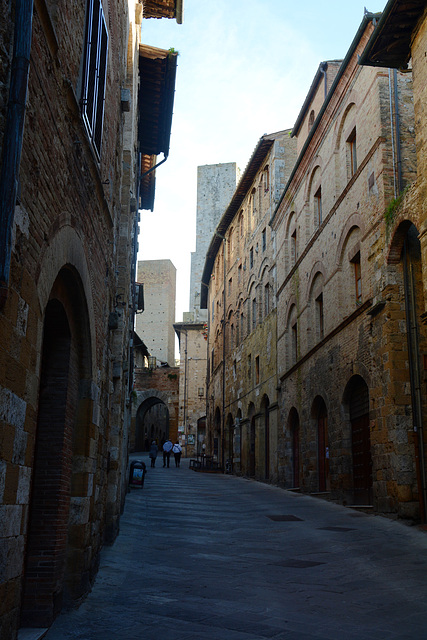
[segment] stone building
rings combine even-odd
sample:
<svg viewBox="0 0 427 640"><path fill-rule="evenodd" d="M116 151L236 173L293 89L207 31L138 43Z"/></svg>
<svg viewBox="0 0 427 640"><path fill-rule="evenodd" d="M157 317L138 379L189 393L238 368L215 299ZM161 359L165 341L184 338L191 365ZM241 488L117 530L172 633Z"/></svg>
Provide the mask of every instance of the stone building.
<svg viewBox="0 0 427 640"><path fill-rule="evenodd" d="M235 163L218 164L198 166L197 174L196 250L191 256L189 311L183 314L183 322L175 323L174 327L178 337L180 350L179 429L180 442L183 447L184 455L191 456L200 455L206 448L206 419L207 309L200 309L202 282L202 275L206 253L212 236L226 207L232 198L240 172Z"/></svg>
<svg viewBox="0 0 427 640"><path fill-rule="evenodd" d="M116 537L125 488L131 387L131 339L133 329L137 207L152 208L152 181L141 167L155 167L157 154L168 155L176 60L176 55L162 50L155 54L140 47L142 17L182 17L176 0L134 2L126 0L110 3L93 0L67 3L17 0L2 4L0 27L0 134L1 158L0 197L0 533L1 541L0 640L15 640L19 627L47 628L63 606L77 601L87 593L96 573L102 544ZM144 86L144 105L139 101L138 86Z"/></svg>
<svg viewBox="0 0 427 640"><path fill-rule="evenodd" d="M229 203L218 224L207 251L202 279L201 306L209 311L207 400L208 414L207 450L224 466L227 460L231 460L236 471L252 476L277 480L278 475L274 444L277 440L278 420L276 369L276 270L272 260L275 241L269 226L269 222L294 165L296 154L296 141L290 138L288 130L261 137ZM264 430L264 419L269 425L267 439Z"/></svg>
<svg viewBox="0 0 427 640"><path fill-rule="evenodd" d="M379 17L367 13L325 99L317 110L314 106L316 92L324 97L322 77L303 107L292 133L299 141L300 155L271 222L277 238L278 292L278 380L282 428L278 444L280 482L310 493L323 493L346 504L373 505L376 512L416 518L418 507L415 458L410 423L410 390L407 361L403 300L399 274L387 259L392 241L386 209L396 193L396 176L399 162L403 185L411 182L415 175L411 78L401 73L394 76L383 69L362 67L357 64Z"/></svg>
<svg viewBox="0 0 427 640"><path fill-rule="evenodd" d="M144 260L138 261L137 272L137 282L142 284L144 288L144 312L136 315L135 329L140 338L144 341L151 356L156 358L157 365L166 364L173 367L175 363L175 335L173 326L175 319L176 287L176 269L170 260Z"/></svg>
<svg viewBox="0 0 427 640"><path fill-rule="evenodd" d="M426 418L426 380L427 360L425 351L427 284L426 270L427 260L427 158L425 142L427 138L427 119L425 111L427 96L427 72L425 62L427 43L427 21L425 1L410 3L400 0L389 0L367 46L358 63L363 64L391 69L394 81L397 75L397 68L413 76L413 97L415 117L415 135L417 162L416 179L410 184L406 184L397 166L396 191L398 195L388 216L388 235L385 256L389 270L396 273L393 293L399 296L401 320L405 325L408 340L403 340L403 354L407 368L401 382L406 386L406 397L398 396L401 419L406 429L411 449L410 456L412 486L406 490L409 499L418 494L421 519L426 522L427 491L425 430ZM413 478L414 455L417 466L417 484Z"/></svg>
<svg viewBox="0 0 427 640"><path fill-rule="evenodd" d="M240 184L218 228L207 253L203 280L209 287L209 340L208 432L211 450L223 463L232 458L235 471L347 504L358 504L390 517L423 518L424 444L419 432L425 409L421 375L427 339L421 317L424 312L421 251L423 224L421 209L423 177L410 187L417 176L411 74L357 64L381 15L366 13L344 60L321 63L290 136L296 147L291 167L266 217L258 223L258 211L263 215L261 191L256 188L264 166L258 165L241 203L232 204L239 195ZM410 204L418 189L418 211ZM409 187L402 206L400 191ZM247 216L256 226L246 228Z"/></svg>

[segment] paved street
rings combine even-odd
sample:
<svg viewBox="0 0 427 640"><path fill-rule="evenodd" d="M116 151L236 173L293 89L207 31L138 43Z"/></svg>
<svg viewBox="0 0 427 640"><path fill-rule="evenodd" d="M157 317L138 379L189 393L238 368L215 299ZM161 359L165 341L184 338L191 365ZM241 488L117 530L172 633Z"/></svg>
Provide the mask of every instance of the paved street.
<svg viewBox="0 0 427 640"><path fill-rule="evenodd" d="M201 474L189 470L186 459L178 470L172 461L170 469L163 469L158 457L156 470L148 469L144 489L133 489L127 498L119 536L114 545L104 549L99 573L92 592L79 609L59 617L46 636L47 640L259 640L266 638L309 640L427 639L427 533L380 517L369 516L310 497L299 495L253 481L232 476Z"/></svg>

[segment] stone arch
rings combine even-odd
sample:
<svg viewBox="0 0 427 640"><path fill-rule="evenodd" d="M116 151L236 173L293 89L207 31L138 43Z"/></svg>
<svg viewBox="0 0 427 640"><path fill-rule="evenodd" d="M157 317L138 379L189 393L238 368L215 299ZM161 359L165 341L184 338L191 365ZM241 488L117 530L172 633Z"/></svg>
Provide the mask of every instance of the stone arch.
<svg viewBox="0 0 427 640"><path fill-rule="evenodd" d="M164 441L169 438L170 416L167 394L154 389L150 391L137 392L137 407L135 419L135 437L132 449L134 451L146 451L148 446L154 439L160 449Z"/></svg>
<svg viewBox="0 0 427 640"><path fill-rule="evenodd" d="M408 232L411 227L413 223L409 220L403 220L399 225L395 231L393 235L390 243L388 252L386 260L387 264L392 265L399 264L401 260L402 252L405 240L407 236Z"/></svg>
<svg viewBox="0 0 427 640"><path fill-rule="evenodd" d="M315 280L320 274L323 280L323 285L326 280L326 271L324 265L321 261L316 261L311 270L307 286L307 301L308 303L312 295L313 287Z"/></svg>
<svg viewBox="0 0 427 640"><path fill-rule="evenodd" d="M354 213L349 216L346 223L341 232L340 237L337 248L335 261L337 266L341 265L343 258L343 253L345 246L346 241L349 235L353 228L360 228L361 237L363 237L365 232L365 226L364 221L362 217L359 213Z"/></svg>
<svg viewBox="0 0 427 640"><path fill-rule="evenodd" d="M45 306L43 310L44 317L37 421L29 518L28 522L21 618L22 626L49 626L61 610L63 603L69 603L83 596L90 588L91 571L97 560L87 548L92 532L91 524L95 519L95 504L90 491L94 484L94 458L96 423L98 413L95 403L98 393L91 379L93 360L89 313L83 282L75 268L68 264L59 270L47 298L41 297Z"/></svg>
<svg viewBox="0 0 427 640"><path fill-rule="evenodd" d="M39 267L37 271L35 280L37 286L40 314L43 315L50 297L54 283L61 269L67 266L78 274L84 294L85 304L88 310L87 317L91 342L90 347L90 352L96 354L96 342L95 315L92 291L93 285L86 255L81 239L76 230L67 225L63 225L44 249L42 253ZM96 363L93 359L90 378L95 379ZM106 300L106 308L109 309L109 302Z"/></svg>

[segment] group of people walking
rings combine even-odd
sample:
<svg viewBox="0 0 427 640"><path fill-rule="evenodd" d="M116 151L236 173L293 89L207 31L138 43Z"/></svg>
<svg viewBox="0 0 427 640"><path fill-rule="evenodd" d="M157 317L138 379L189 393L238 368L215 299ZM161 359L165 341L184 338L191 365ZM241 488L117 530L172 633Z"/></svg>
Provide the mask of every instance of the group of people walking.
<svg viewBox="0 0 427 640"><path fill-rule="evenodd" d="M163 467L170 467L170 461L171 453L174 453L175 465L176 467L180 467L180 462L182 453L182 449L178 441L174 445L169 438L163 445ZM149 455L151 462L151 468L154 468L159 448L155 441L153 439L149 453Z"/></svg>

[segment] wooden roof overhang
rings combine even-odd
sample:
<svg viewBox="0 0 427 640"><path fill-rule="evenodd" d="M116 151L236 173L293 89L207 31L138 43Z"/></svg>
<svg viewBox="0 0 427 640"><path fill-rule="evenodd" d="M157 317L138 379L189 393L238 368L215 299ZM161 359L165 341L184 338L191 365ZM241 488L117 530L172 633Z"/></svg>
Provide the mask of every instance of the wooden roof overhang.
<svg viewBox="0 0 427 640"><path fill-rule="evenodd" d="M157 161L157 155L163 152L164 158L168 158L171 132L177 61L177 53L145 45L139 45L139 71L140 75L139 98L139 126L138 130L139 150L141 154L141 177L140 186L141 208L153 210L154 204L155 178L155 168Z"/></svg>
<svg viewBox="0 0 427 640"><path fill-rule="evenodd" d="M218 225L210 243L206 256L204 268L202 276L201 299L201 308L207 308L207 301L208 287L215 259L223 241L222 239L244 200L255 178L275 140L275 135L264 135L260 139L237 186L233 196Z"/></svg>
<svg viewBox="0 0 427 640"><path fill-rule="evenodd" d="M143 18L163 18L176 19L178 24L182 24L183 18L183 0L143 0Z"/></svg>
<svg viewBox="0 0 427 640"><path fill-rule="evenodd" d="M426 0L389 0L364 51L359 60L360 65L406 69L411 56L411 47L412 35L420 19L426 11Z"/></svg>

